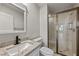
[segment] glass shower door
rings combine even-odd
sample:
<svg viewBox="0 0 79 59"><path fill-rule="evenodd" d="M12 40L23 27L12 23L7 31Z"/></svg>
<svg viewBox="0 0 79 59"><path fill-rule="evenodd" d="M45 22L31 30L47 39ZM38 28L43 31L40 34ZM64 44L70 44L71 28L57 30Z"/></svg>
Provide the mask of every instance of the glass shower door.
<svg viewBox="0 0 79 59"><path fill-rule="evenodd" d="M75 29L76 25L76 11L69 11L71 12L67 12L59 14L58 15L58 53L65 55L75 55L75 54L76 48L75 50L76 46L76 33Z"/></svg>
<svg viewBox="0 0 79 59"><path fill-rule="evenodd" d="M67 48L68 50L67 44L68 44L67 40L68 42L67 37L67 25L66 27L67 23L66 24L67 17L67 13L61 13L63 14L58 14L58 53L65 55L66 55L66 53L68 52Z"/></svg>

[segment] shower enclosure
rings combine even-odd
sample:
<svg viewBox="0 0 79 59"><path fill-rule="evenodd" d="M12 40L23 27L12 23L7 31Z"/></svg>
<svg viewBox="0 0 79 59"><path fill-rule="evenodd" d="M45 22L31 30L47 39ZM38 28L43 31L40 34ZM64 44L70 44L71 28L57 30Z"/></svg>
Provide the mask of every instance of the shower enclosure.
<svg viewBox="0 0 79 59"><path fill-rule="evenodd" d="M71 11L63 13L57 15L58 17L57 16L58 20L58 52L65 55L77 55L75 54L76 52L76 11L74 10L75 11Z"/></svg>
<svg viewBox="0 0 79 59"><path fill-rule="evenodd" d="M68 10L61 12L57 13L51 17L49 17L49 48L51 48L54 52L64 55L70 55L68 56L72 55L70 56L79 55L79 50L78 52L79 48L79 39L78 34L79 36L79 29L78 31L79 27L79 8L76 8Z"/></svg>

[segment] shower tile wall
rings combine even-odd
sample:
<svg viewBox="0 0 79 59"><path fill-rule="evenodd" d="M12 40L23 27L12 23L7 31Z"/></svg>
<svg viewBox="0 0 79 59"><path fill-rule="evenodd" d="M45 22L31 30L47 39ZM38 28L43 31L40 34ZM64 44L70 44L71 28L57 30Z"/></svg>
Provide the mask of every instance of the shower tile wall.
<svg viewBox="0 0 79 59"><path fill-rule="evenodd" d="M54 16L49 17L49 48L50 48L55 51L53 52L56 52L56 15L52 15Z"/></svg>

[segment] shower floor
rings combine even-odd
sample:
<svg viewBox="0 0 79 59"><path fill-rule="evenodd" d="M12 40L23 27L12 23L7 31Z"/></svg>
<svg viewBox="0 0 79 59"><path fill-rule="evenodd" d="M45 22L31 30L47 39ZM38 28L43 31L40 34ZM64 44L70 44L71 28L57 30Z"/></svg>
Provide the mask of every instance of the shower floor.
<svg viewBox="0 0 79 59"><path fill-rule="evenodd" d="M49 48L53 50L57 49L55 48L55 44L50 42L49 44ZM55 53L54 52L54 56L62 56L62 55Z"/></svg>
<svg viewBox="0 0 79 59"><path fill-rule="evenodd" d="M62 56L62 55L55 53L54 52L54 56Z"/></svg>
<svg viewBox="0 0 79 59"><path fill-rule="evenodd" d="M53 43L49 43L49 48L53 50L55 49L55 44Z"/></svg>

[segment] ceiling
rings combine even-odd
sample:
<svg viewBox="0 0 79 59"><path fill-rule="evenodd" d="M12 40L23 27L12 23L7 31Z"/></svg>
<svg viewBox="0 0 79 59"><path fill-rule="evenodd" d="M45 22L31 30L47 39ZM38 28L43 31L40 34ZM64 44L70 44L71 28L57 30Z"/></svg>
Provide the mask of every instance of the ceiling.
<svg viewBox="0 0 79 59"><path fill-rule="evenodd" d="M54 13L65 10L69 8L71 8L76 4L74 3L48 3L48 8L50 13Z"/></svg>
<svg viewBox="0 0 79 59"><path fill-rule="evenodd" d="M50 13L54 13L59 12L65 10L69 8L71 8L75 5L77 4L75 3L47 3L48 7L49 14ZM38 3L36 4L40 7L44 5L46 3Z"/></svg>

